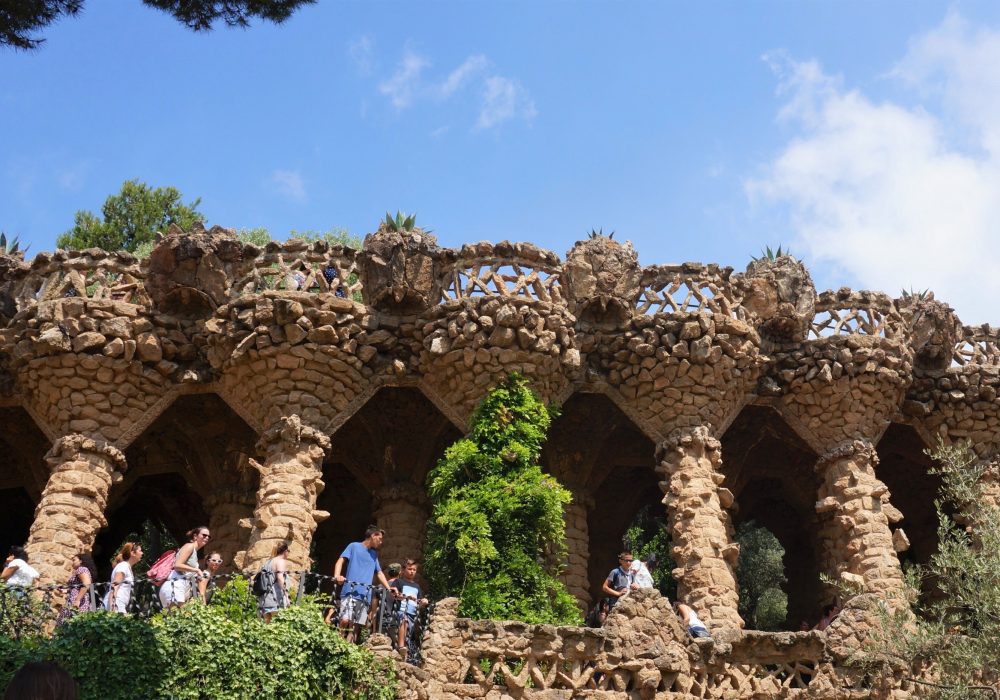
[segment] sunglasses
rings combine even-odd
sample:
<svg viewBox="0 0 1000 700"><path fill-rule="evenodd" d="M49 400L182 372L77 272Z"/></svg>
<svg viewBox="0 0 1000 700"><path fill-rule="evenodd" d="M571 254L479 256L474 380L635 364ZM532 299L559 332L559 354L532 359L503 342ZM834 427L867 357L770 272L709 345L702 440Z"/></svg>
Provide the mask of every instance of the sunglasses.
<svg viewBox="0 0 1000 700"><path fill-rule="evenodd" d="M207 533L199 533L198 536L199 537L207 539L211 539L211 535Z"/></svg>
<svg viewBox="0 0 1000 700"><path fill-rule="evenodd" d="M221 565L223 561L219 560L210 559L209 561L208 559L208 563L213 564Z"/></svg>

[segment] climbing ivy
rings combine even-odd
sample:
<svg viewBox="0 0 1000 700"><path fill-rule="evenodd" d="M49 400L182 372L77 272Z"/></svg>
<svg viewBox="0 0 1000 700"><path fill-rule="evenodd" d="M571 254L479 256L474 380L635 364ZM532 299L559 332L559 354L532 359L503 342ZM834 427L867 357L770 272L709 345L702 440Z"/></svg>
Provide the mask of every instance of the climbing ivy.
<svg viewBox="0 0 1000 700"><path fill-rule="evenodd" d="M578 623L579 615L575 601L557 577L559 564L565 557L564 508L572 496L553 476L543 473L537 461L554 413L532 392L526 379L513 373L484 399L473 414L470 434L452 445L428 476L428 491L434 506L429 524L425 572L435 596L460 596L460 615L481 619L515 619L533 623Z"/></svg>

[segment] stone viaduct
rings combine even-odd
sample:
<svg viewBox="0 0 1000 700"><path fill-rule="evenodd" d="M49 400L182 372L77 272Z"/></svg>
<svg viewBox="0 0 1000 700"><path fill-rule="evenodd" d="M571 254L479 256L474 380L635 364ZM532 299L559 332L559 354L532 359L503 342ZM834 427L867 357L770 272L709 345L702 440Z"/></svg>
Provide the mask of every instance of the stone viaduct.
<svg viewBox="0 0 1000 700"><path fill-rule="evenodd" d="M752 518L772 530L785 547L791 620L814 616L827 597L820 573L852 581L865 591L887 596L899 587L901 557L924 562L935 549L934 478L922 450L938 440L971 439L982 458L992 458L1000 440L998 330L964 326L948 306L929 297L841 290L817 293L806 269L792 257L754 260L742 274L713 264L639 265L631 245L596 237L575 244L564 259L526 243L477 243L446 250L425 232L376 231L359 250L297 240L257 247L240 243L225 229L170 230L146 261L94 249L38 254L31 263L0 256L0 537L5 545L27 541L31 558L49 583L66 580L72 553L93 549L99 562L147 517L156 517L177 533L204 521L215 531L214 545L241 570L260 565L278 539L293 539L292 564L328 570L343 545L374 521L389 531L383 561L420 554L428 507L423 480L445 446L462 434L475 403L508 371L523 373L542 397L563 406L544 453L544 465L575 494L566 514L569 550L564 580L583 605L591 601L615 559L625 529L640 507L663 508L673 545L678 592L716 628L740 629L733 525Z"/></svg>

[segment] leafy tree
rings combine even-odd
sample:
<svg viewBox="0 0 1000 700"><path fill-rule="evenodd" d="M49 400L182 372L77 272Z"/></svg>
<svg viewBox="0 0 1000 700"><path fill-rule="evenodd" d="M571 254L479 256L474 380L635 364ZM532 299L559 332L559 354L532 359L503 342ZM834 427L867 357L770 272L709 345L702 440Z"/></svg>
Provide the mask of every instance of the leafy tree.
<svg viewBox="0 0 1000 700"><path fill-rule="evenodd" d="M1000 697L1000 673L997 662L1000 645L1000 510L996 469L978 460L968 445L945 445L942 441L931 455L939 463L935 470L943 482L935 505L938 518L938 549L925 567L915 567L907 578L910 609L903 605L890 609L884 601L879 607L878 626L869 633L867 645L851 659L871 673L901 674L943 699ZM932 585L932 595L920 596L921 580Z"/></svg>
<svg viewBox="0 0 1000 700"><path fill-rule="evenodd" d="M753 520L739 524L735 538L741 547L738 562L738 574L740 590L739 613L753 629L774 631L783 628L787 612L787 595L783 590L786 580L783 561L785 550L773 533Z"/></svg>
<svg viewBox="0 0 1000 700"><path fill-rule="evenodd" d="M286 20L302 5L311 4L316 0L143 0L145 5L164 11L189 28L195 31L208 31L220 20L229 26L247 27L253 18L258 18L279 24ZM0 3L0 44L27 50L36 49L45 40L31 36L63 16L76 16L83 8L85 0L7 0Z"/></svg>
<svg viewBox="0 0 1000 700"><path fill-rule="evenodd" d="M152 188L138 180L129 180L124 183L120 192L107 198L102 208L102 218L84 209L75 214L75 226L57 239L57 247L79 249L95 247L110 251L123 250L134 251L140 245L154 240L156 232L165 230L174 223L186 230L196 223L204 220L204 216L197 210L200 198L186 205L181 200L181 193L174 187Z"/></svg>
<svg viewBox="0 0 1000 700"><path fill-rule="evenodd" d="M645 560L650 554L656 554L657 564L650 572L655 586L660 593L671 599L676 599L676 583L672 577L673 561L671 554L672 546L667 528L662 515L664 509L647 505L639 510L626 532L624 544L636 558Z"/></svg>
<svg viewBox="0 0 1000 700"><path fill-rule="evenodd" d="M513 373L484 399L473 415L471 433L451 446L428 476L428 491L434 505L428 528L426 572L435 595L461 596L460 614L474 618L515 619L533 623L574 623L580 620L575 601L556 576L550 553L561 559L565 553L564 510L572 495L551 476L544 473L537 462L553 415L531 391L525 378Z"/></svg>

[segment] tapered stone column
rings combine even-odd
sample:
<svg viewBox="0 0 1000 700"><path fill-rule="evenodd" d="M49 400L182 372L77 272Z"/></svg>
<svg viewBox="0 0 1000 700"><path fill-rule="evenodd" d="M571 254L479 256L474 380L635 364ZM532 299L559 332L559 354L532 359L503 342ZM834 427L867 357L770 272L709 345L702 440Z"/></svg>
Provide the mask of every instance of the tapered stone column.
<svg viewBox="0 0 1000 700"><path fill-rule="evenodd" d="M221 554L223 560L222 573L228 573L238 569L235 564L236 555L246 543L246 533L239 527L240 521L246 521L252 516L256 500L253 490L239 487L225 487L215 491L206 498L204 504L209 514L209 526L213 539L201 556L217 551Z"/></svg>
<svg viewBox="0 0 1000 700"><path fill-rule="evenodd" d="M257 492L256 506L250 520L241 522L241 526L249 526L250 532L247 550L236 555L237 566L245 571L256 571L272 556L274 548L282 541L290 541L289 570L308 569L310 565L309 548L318 523L330 516L328 512L316 510L316 500L325 485L321 478L323 458L330 447L330 439L324 434L303 424L296 414L282 418L262 436L257 447L264 457L263 465L251 459L250 464L260 471L260 486Z"/></svg>
<svg viewBox="0 0 1000 700"><path fill-rule="evenodd" d="M425 542L426 523L430 512L429 500L424 492L415 485L407 483L399 483L379 488L375 494L374 512L375 524L387 531L379 556L380 562L383 568L394 562L402 564L408 557L421 561Z"/></svg>
<svg viewBox="0 0 1000 700"><path fill-rule="evenodd" d="M107 524L105 513L109 493L113 484L120 482L127 465L123 453L106 442L76 434L58 439L45 457L51 471L37 508L26 547L31 565L41 574L38 584L64 584L71 573L71 558L78 553L91 551L97 532Z"/></svg>
<svg viewBox="0 0 1000 700"><path fill-rule="evenodd" d="M724 478L719 469L721 462L721 445L705 426L677 432L657 447L658 471L664 479L659 483L664 492L673 548L672 553L676 567L672 574L678 586L678 598L692 607L712 629L724 628L737 629L744 627L738 612L738 591L735 569L740 547L733 542L731 521L726 508L732 505L732 494L721 486Z"/></svg>
<svg viewBox="0 0 1000 700"><path fill-rule="evenodd" d="M855 440L837 447L819 459L817 469L823 480L819 490L816 507L820 517L823 548L821 554L821 569L831 577L857 587L864 592L876 593L882 596L903 590L903 579L900 564L894 548L889 516L900 517L888 504L889 488L874 475L878 459L873 443L866 440Z"/></svg>
<svg viewBox="0 0 1000 700"><path fill-rule="evenodd" d="M560 577L568 590L578 601L582 610L588 610L592 601L589 588L588 566L589 562L589 531L588 518L595 505L594 498L588 494L573 491L573 499L565 508L566 538L567 554L566 565Z"/></svg>

